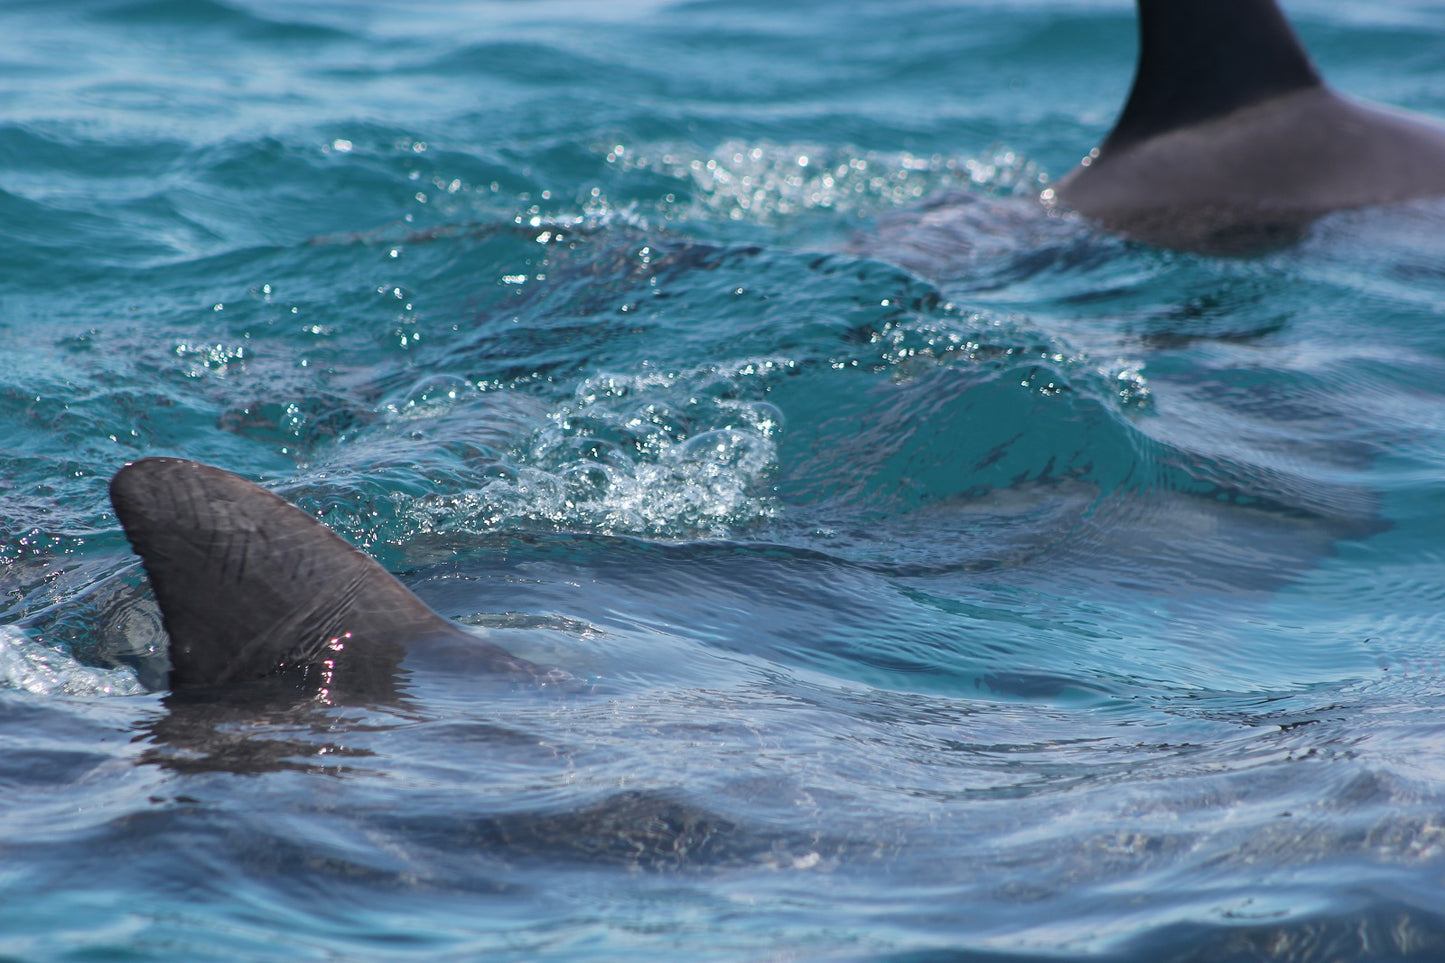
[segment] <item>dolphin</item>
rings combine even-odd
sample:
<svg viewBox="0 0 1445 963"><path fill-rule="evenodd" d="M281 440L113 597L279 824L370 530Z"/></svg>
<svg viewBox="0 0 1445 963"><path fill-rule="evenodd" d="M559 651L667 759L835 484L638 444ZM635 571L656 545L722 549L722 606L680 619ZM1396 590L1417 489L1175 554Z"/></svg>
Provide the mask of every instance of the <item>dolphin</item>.
<svg viewBox="0 0 1445 963"><path fill-rule="evenodd" d="M303 511L257 485L217 468L179 458L151 457L126 464L111 478L110 496L116 514L149 579L170 641L171 689L233 684L295 670L313 684L329 685L337 675L361 690L385 684L407 647L461 643L468 647L468 657L491 671L540 678L545 672L437 614L377 563Z"/></svg>
<svg viewBox="0 0 1445 963"><path fill-rule="evenodd" d="M1275 0L1138 0L1141 45L1131 95L1106 140L1042 198L1046 204L1061 204L1115 232L1165 247L1225 252L1272 246L1295 239L1313 220L1332 211L1445 195L1445 127L1430 118L1359 102L1337 94L1324 83Z"/></svg>

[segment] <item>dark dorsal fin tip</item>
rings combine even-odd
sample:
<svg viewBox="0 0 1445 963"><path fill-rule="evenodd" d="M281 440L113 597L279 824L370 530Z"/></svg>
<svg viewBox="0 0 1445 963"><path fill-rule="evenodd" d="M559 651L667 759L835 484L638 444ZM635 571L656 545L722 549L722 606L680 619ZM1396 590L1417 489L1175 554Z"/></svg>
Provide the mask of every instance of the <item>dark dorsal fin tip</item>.
<svg viewBox="0 0 1445 963"><path fill-rule="evenodd" d="M1103 155L1176 128L1195 124L1292 91L1320 85L1322 80L1275 0L1138 0L1140 48L1133 88L1118 121L1100 149Z"/></svg>

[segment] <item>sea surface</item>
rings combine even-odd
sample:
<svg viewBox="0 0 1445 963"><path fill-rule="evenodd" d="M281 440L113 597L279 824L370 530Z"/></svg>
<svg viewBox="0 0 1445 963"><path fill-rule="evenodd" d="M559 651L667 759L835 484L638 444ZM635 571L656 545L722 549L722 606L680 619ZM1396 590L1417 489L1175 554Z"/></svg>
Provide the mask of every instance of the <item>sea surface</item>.
<svg viewBox="0 0 1445 963"><path fill-rule="evenodd" d="M5 0L0 13L0 593L0 958L19 960L332 960L1325 961L1445 958L1445 203L1336 214L1291 247L1244 259L1200 256L1131 244L1033 202L1106 133L1132 79L1136 23L1128 0L701 0ZM111 473L151 454L197 458L263 483L371 553L441 613L576 682L541 686L490 674L459 655L405 662L393 698L345 701L295 689L171 694L160 617L106 498ZM1327 78L1351 94L1445 117L1445 5L1301 0L1286 7Z"/></svg>

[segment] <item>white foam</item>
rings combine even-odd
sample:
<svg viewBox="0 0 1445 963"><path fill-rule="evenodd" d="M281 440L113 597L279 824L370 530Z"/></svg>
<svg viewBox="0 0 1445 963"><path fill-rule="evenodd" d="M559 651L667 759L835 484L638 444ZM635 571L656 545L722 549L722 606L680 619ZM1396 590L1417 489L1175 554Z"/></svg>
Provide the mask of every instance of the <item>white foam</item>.
<svg viewBox="0 0 1445 963"><path fill-rule="evenodd" d="M15 626L0 626L0 688L21 690L39 694L100 695L138 695L146 692L132 671L122 668L108 669L84 665L63 652L29 639Z"/></svg>
<svg viewBox="0 0 1445 963"><path fill-rule="evenodd" d="M665 537L722 536L772 515L776 508L764 481L776 464L782 412L764 399L768 383L793 367L790 361L772 358L753 358L666 371L646 365L632 373L599 373L580 382L573 395L549 409L527 410L534 423L509 444L500 434L494 439L496 455L465 491L417 496L397 495L393 500L416 534L436 532L488 532L519 522L540 522L552 527ZM440 386L440 401L399 406L395 416L416 422L441 417L479 396L476 391Z"/></svg>

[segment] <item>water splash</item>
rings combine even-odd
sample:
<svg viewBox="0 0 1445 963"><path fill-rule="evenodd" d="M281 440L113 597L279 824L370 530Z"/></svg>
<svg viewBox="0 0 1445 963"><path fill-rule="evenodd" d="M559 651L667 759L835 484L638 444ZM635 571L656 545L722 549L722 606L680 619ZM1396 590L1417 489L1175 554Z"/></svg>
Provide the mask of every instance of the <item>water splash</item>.
<svg viewBox="0 0 1445 963"><path fill-rule="evenodd" d="M784 145L727 141L705 154L688 147L633 148L618 143L605 147L607 162L625 171L654 171L687 183L699 212L734 220L769 222L814 209L865 215L916 201L946 188L965 188L996 196L1030 196L1036 194L1048 180L1038 165L1017 152L1003 147L971 158L943 154L919 155L908 152L856 151L818 145Z"/></svg>
<svg viewBox="0 0 1445 963"><path fill-rule="evenodd" d="M445 533L483 534L508 525L670 537L718 536L771 517L776 509L763 484L775 466L783 414L763 398L769 382L792 368L785 359L761 358L667 370L645 366L636 373L601 373L582 379L573 392L528 419L512 422L510 439L498 433L466 453L470 469L454 491L396 496L397 511L418 534ZM495 407L509 392L456 379L428 379L394 408L393 419L415 436L433 419L475 419L479 406Z"/></svg>
<svg viewBox="0 0 1445 963"><path fill-rule="evenodd" d="M22 632L12 626L0 626L0 688L21 690L40 695L126 696L143 694L147 691L130 670L122 668L106 669L83 665L62 652L41 645L26 638Z"/></svg>

